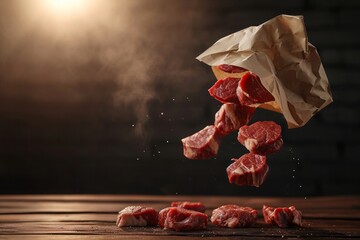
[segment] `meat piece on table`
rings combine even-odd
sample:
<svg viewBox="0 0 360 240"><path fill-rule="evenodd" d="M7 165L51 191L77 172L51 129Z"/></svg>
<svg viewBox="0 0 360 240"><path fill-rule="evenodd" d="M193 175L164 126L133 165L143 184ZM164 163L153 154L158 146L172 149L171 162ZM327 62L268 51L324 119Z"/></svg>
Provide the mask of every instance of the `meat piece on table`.
<svg viewBox="0 0 360 240"><path fill-rule="evenodd" d="M190 159L205 159L216 156L218 151L221 138L221 134L218 131L215 126L211 125L206 127L198 132L181 140L183 144L183 150L184 156Z"/></svg>
<svg viewBox="0 0 360 240"><path fill-rule="evenodd" d="M234 131L239 129L241 126L245 125L249 122L255 111L255 108L233 103L224 103L219 110L215 115L215 120L214 124L217 129L219 130L220 134L225 135L229 134Z"/></svg>
<svg viewBox="0 0 360 240"><path fill-rule="evenodd" d="M302 215L301 211L298 210L294 207L296 206L290 206L289 208L291 211L293 215L293 219L292 224L294 225L301 226L302 224Z"/></svg>
<svg viewBox="0 0 360 240"><path fill-rule="evenodd" d="M265 223L270 224L274 224L278 226L283 228L293 226L301 226L302 218L302 213L293 206L289 207L281 207L275 208L264 205L262 210Z"/></svg>
<svg viewBox="0 0 360 240"><path fill-rule="evenodd" d="M246 147L249 151L253 153L262 155L266 155L277 152L282 148L283 142L281 135L281 126L272 121L259 121L247 126L247 125L240 127L238 134L238 141Z"/></svg>
<svg viewBox="0 0 360 240"><path fill-rule="evenodd" d="M271 93L267 90L265 88L262 84L258 76L253 73L249 72L244 74L238 84L236 91L237 96L241 104L246 105L258 104L273 101L275 100Z"/></svg>
<svg viewBox="0 0 360 240"><path fill-rule="evenodd" d="M239 73L247 71L246 69L236 66L232 65L224 64L217 66L219 70L229 73Z"/></svg>
<svg viewBox="0 0 360 240"><path fill-rule="evenodd" d="M243 207L236 205L225 205L213 210L212 215L210 219L212 223L218 226L225 227L233 228L244 227L249 227L256 222L257 216L257 212L255 209L248 207Z"/></svg>
<svg viewBox="0 0 360 240"><path fill-rule="evenodd" d="M173 202L171 203L171 207L179 207L184 208L190 210L201 212L203 212L204 213L206 209L203 203L199 202L180 201L179 201L175 202Z"/></svg>
<svg viewBox="0 0 360 240"><path fill-rule="evenodd" d="M136 206L129 206L120 211L117 217L116 225L119 227L134 226L156 226L158 223L158 212L154 209L150 207Z"/></svg>
<svg viewBox="0 0 360 240"><path fill-rule="evenodd" d="M179 207L167 207L169 208L162 209L159 213L159 223L160 227L177 231L185 231L198 230L207 229L208 217L205 213L203 213Z"/></svg>
<svg viewBox="0 0 360 240"><path fill-rule="evenodd" d="M242 186L246 185L259 187L263 183L266 178L268 174L269 168L266 162L266 157L264 156L251 153L247 153L238 159L231 159L235 161L230 165L226 169L228 176L229 182L237 185Z"/></svg>
<svg viewBox="0 0 360 240"><path fill-rule="evenodd" d="M239 85L240 78L235 78L229 77L224 79L220 79L208 90L210 95L219 101L223 103L239 103L239 100L236 93L238 85Z"/></svg>

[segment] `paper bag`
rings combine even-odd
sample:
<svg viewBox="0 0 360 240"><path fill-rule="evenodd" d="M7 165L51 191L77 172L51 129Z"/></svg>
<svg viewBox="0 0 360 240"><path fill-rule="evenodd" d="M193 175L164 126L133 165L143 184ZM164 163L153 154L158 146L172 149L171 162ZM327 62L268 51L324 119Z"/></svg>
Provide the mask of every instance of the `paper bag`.
<svg viewBox="0 0 360 240"><path fill-rule="evenodd" d="M319 56L315 47L308 42L307 34L302 16L280 15L258 26L252 26L222 38L207 50L197 57L197 59L213 67L214 73L218 79L228 76L234 76L234 74L219 72L215 66L226 64L238 66L249 70L259 76L263 85L274 97L276 101L257 106L270 110L282 113L286 120L289 128L294 128L304 126L314 114L332 102L332 96L328 80ZM236 76L242 76L237 73Z"/></svg>

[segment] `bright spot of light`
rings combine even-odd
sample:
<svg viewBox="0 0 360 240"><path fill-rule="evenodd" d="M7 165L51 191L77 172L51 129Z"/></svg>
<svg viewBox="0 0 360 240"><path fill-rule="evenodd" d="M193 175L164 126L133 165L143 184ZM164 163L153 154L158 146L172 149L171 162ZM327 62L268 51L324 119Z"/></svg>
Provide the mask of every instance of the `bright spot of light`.
<svg viewBox="0 0 360 240"><path fill-rule="evenodd" d="M54 15L58 15L62 16L71 15L77 14L85 11L88 6L89 0L43 0L44 4L45 10Z"/></svg>

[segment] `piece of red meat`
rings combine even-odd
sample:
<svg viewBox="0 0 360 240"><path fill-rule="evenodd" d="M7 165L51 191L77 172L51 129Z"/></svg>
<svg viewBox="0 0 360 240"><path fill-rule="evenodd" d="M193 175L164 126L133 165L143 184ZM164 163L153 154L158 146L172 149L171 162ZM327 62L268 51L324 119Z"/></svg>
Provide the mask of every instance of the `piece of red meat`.
<svg viewBox="0 0 360 240"><path fill-rule="evenodd" d="M218 131L215 126L211 125L206 127L198 132L181 140L183 144L183 150L184 156L190 159L205 159L216 156L217 154L221 138L221 134Z"/></svg>
<svg viewBox="0 0 360 240"><path fill-rule="evenodd" d="M233 103L224 103L219 110L215 115L215 120L214 124L217 129L219 130L220 134L225 135L229 134L234 131L239 129L241 126L245 125L249 122L255 111L255 108Z"/></svg>
<svg viewBox="0 0 360 240"><path fill-rule="evenodd" d="M294 206L288 207L279 207L277 208L271 207L264 205L262 210L265 223L270 224L274 224L282 228L288 227L296 225L297 226L301 226L302 216L301 212L297 210Z"/></svg>
<svg viewBox="0 0 360 240"><path fill-rule="evenodd" d="M179 207L167 207L169 208L162 209L159 213L159 223L160 227L177 231L182 231L201 230L207 228L208 216L204 213L183 208Z"/></svg>
<svg viewBox="0 0 360 240"><path fill-rule="evenodd" d="M218 226L225 227L233 228L242 227L249 227L255 223L257 218L257 212L255 209L248 207L243 207L236 205L224 205L220 207L213 210L212 215L210 219L212 223Z"/></svg>
<svg viewBox="0 0 360 240"><path fill-rule="evenodd" d="M266 155L277 152L282 148L283 142L281 135L281 126L272 121L259 121L247 126L247 125L240 127L238 134L238 141L246 147L249 151L253 153L262 155Z"/></svg>
<svg viewBox="0 0 360 240"><path fill-rule="evenodd" d="M119 227L132 226L154 226L158 224L158 212L154 209L150 207L136 206L129 206L120 211L117 217L116 225Z"/></svg>
<svg viewBox="0 0 360 240"><path fill-rule="evenodd" d="M171 207L179 207L184 208L190 210L201 212L203 212L204 213L206 209L203 203L199 202L180 201L179 201L175 202L173 202L171 203Z"/></svg>
<svg viewBox="0 0 360 240"><path fill-rule="evenodd" d="M229 77L224 79L220 79L208 90L210 95L219 101L223 103L239 103L239 100L236 93L238 85L240 78L235 78Z"/></svg>
<svg viewBox="0 0 360 240"><path fill-rule="evenodd" d="M224 64L220 65L219 64L218 68L223 71L229 73L239 73L247 71L246 69L236 66L232 65Z"/></svg>
<svg viewBox="0 0 360 240"><path fill-rule="evenodd" d="M276 100L274 98L269 91L265 89L265 88L262 84L258 76L253 73L249 72L244 74L238 83L238 85L236 91L237 96L241 104L245 105L249 105L263 103L272 101Z"/></svg>
<svg viewBox="0 0 360 240"><path fill-rule="evenodd" d="M289 208L291 211L293 215L293 219L292 224L294 225L301 226L302 224L302 215L301 211L298 210L294 207L296 206L290 206Z"/></svg>
<svg viewBox="0 0 360 240"><path fill-rule="evenodd" d="M230 165L226 169L228 176L229 182L242 186L246 185L259 187L263 183L266 178L268 174L269 168L266 162L266 157L264 156L251 153L247 153L238 159L231 159L235 161Z"/></svg>

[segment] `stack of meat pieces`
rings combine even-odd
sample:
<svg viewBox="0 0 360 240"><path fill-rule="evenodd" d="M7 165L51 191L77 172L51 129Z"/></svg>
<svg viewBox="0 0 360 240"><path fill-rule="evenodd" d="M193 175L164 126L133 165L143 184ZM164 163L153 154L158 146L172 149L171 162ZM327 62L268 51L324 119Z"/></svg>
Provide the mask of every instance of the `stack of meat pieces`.
<svg viewBox="0 0 360 240"><path fill-rule="evenodd" d="M131 206L127 207L119 212L117 219L116 224L119 227L136 226L140 227L149 226L155 226L159 225L162 229L168 229L178 231L182 231L201 230L207 228L208 221L208 217L205 213L205 206L200 202L173 202L170 207L165 208L158 212L154 209L150 207L136 206Z"/></svg>
<svg viewBox="0 0 360 240"><path fill-rule="evenodd" d="M263 103L274 101L274 97L265 89L257 75L242 68L229 65L221 65L216 68L226 73L244 73L241 78L233 77L228 77L223 79L219 79L209 90L210 95L219 101L223 104L215 116L214 124L208 126L196 133L192 135L182 139L184 155L190 159L205 159L217 156L221 138L235 131L238 131L238 141L248 149L250 153L244 155L238 159L231 159L235 161L227 168L229 182L242 186L242 185L259 186L263 183L267 176L269 168L266 162L266 155L279 151L283 144L281 133L281 127L273 121L261 121L247 126L255 111L256 107Z"/></svg>
<svg viewBox="0 0 360 240"><path fill-rule="evenodd" d="M159 226L164 229L179 231L184 231L203 230L207 228L209 219L208 215L205 213L206 207L200 202L173 202L170 207L166 207L158 212L153 208L140 206L129 206L120 211L117 217L116 225L119 227L132 227L136 226L140 227L151 226ZM250 227L257 222L257 211L250 207L245 207L233 204L221 206L213 210L210 219L211 223L220 227L235 228ZM281 207L275 208L264 205L262 210L264 219L266 224L272 224L280 227L301 226L302 216L301 212L297 210L294 206L288 207Z"/></svg>

